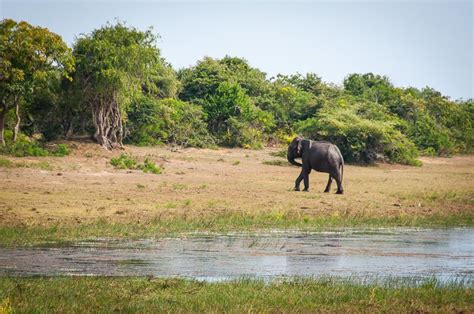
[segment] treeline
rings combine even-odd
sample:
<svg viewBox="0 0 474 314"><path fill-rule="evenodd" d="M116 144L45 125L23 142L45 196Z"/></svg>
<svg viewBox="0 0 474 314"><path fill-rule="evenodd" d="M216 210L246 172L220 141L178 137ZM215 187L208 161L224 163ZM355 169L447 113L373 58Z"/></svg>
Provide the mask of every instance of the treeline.
<svg viewBox="0 0 474 314"><path fill-rule="evenodd" d="M60 36L40 27L5 19L0 25L0 140L4 145L2 150L13 152L22 141L32 143L32 138L48 141L60 137L90 135L103 147L110 149L129 143L141 145L153 145L162 143L200 147L220 145L233 147L260 148L269 143L284 142L298 134L314 139L331 141L339 146L347 162L365 162L380 160L415 165L418 154L447 156L456 153L469 153L473 151L474 129L474 101L452 101L435 90L427 87L423 89L395 87L387 77L370 73L348 75L341 86L326 83L314 73L285 75L268 78L264 72L250 66L246 60L227 56L221 59L205 57L194 66L175 71L161 55L156 45L157 37L150 29L144 32L120 23L106 25L88 34L79 36L70 50Z"/></svg>

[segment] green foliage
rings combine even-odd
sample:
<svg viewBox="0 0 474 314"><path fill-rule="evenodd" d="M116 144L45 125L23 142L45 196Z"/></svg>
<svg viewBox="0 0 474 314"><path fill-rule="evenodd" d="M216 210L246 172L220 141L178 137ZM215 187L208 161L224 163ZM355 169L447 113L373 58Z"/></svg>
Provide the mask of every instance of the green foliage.
<svg viewBox="0 0 474 314"><path fill-rule="evenodd" d="M64 156L69 155L70 152L68 146L65 144L58 144L54 151L51 153L55 156L62 157Z"/></svg>
<svg viewBox="0 0 474 314"><path fill-rule="evenodd" d="M154 145L162 143L173 144L184 146L205 147L213 145L214 141L206 129L205 116L200 106L170 98L159 100L149 97L142 96L136 99L132 104L128 112L129 119L127 124L127 128L129 132L128 140L139 145Z"/></svg>
<svg viewBox="0 0 474 314"><path fill-rule="evenodd" d="M178 85L175 73L160 55L159 49L155 46L158 36L152 33L151 29L143 32L119 22L114 25L108 24L99 29L94 30L91 34L80 37L74 45L74 52L77 62L77 70L75 74L76 88L86 92L80 100L84 107L92 106L92 114L96 128L96 138L100 144L108 148L123 144L123 125L127 119L127 112L134 99L143 94L153 95L157 97L172 97L176 93Z"/></svg>
<svg viewBox="0 0 474 314"><path fill-rule="evenodd" d="M125 153L123 153L118 157L111 158L110 163L114 168L119 169L137 169L138 165L137 161L136 160L132 155Z"/></svg>
<svg viewBox="0 0 474 314"><path fill-rule="evenodd" d="M49 152L45 149L42 146L37 140L33 140L22 134L18 136L17 142L13 142L13 131L5 131L5 136L6 146L0 146L0 153L17 157L35 156L39 157L43 156L48 156Z"/></svg>
<svg viewBox="0 0 474 314"><path fill-rule="evenodd" d="M220 83L214 94L211 94L202 101L203 108L207 115L207 120L211 131L216 132L221 131L227 127L227 120L231 117L242 116L244 119L250 117L251 103L250 97L246 95L243 89L238 84L234 83L222 82L224 83Z"/></svg>
<svg viewBox="0 0 474 314"><path fill-rule="evenodd" d="M184 100L193 102L198 99L203 99L215 93L221 83L225 82L237 84L241 86L246 94L251 97L255 97L264 94L268 88L268 83L265 78L265 73L255 68L250 67L247 60L227 56L221 59L214 59L207 57L200 61L193 67L181 70L178 74L179 78L182 83L182 89L178 97Z"/></svg>
<svg viewBox="0 0 474 314"><path fill-rule="evenodd" d="M429 115L425 112L420 112L415 121L408 126L407 135L411 138L418 148L419 148L423 151L443 156L448 156L452 154L454 150L454 143L450 136L447 128L441 124L437 123L434 118Z"/></svg>
<svg viewBox="0 0 474 314"><path fill-rule="evenodd" d="M139 167L142 171L146 173L161 174L163 170L162 168L158 166L151 160L147 157L148 158L145 158L143 165L139 165Z"/></svg>
<svg viewBox="0 0 474 314"><path fill-rule="evenodd" d="M209 132L216 138L217 143L227 146L236 146L252 148L261 148L265 140L265 132L269 132L274 124L273 113L260 109L257 105L268 91L270 86L265 79L265 74L257 69L251 68L244 59L226 57L219 60L205 58L194 67L183 70L179 74L183 87L179 98L190 101L201 106L205 114Z"/></svg>
<svg viewBox="0 0 474 314"><path fill-rule="evenodd" d="M5 117L11 109L22 107L38 91L48 89L52 82L59 81L62 76L70 79L69 73L74 70L74 60L70 50L59 35L55 34L44 28L32 26L26 22L16 22L10 19L3 19L0 23L0 76L0 144L4 144L3 134L5 123Z"/></svg>
<svg viewBox="0 0 474 314"><path fill-rule="evenodd" d="M44 143L29 137L23 134L19 134L16 142L13 142L13 132L8 130L9 131L5 131L5 136L6 146L0 146L0 154L4 154L13 156L18 157L25 157L29 156L42 157L51 156L62 157L68 155L70 152L68 146L65 144L60 144L52 146L45 147Z"/></svg>
<svg viewBox="0 0 474 314"><path fill-rule="evenodd" d="M221 144L232 147L239 147L257 149L261 149L263 146L263 132L254 126L250 122L241 120L235 117L231 117L226 120L227 128L226 132L221 135L220 138Z"/></svg>
<svg viewBox="0 0 474 314"><path fill-rule="evenodd" d="M303 134L315 140L326 140L336 144L340 149L345 160L349 162L363 162L368 163L386 159L393 162L416 165L420 163L416 160L418 153L413 143L397 129L397 120L386 112L383 107L369 102L359 102L349 97L344 97L335 102L327 105L317 113L315 117L297 123L298 130Z"/></svg>
<svg viewBox="0 0 474 314"><path fill-rule="evenodd" d="M134 170L139 169L146 173L161 174L164 169L158 166L147 156L142 164L137 161L137 158L130 154L123 153L118 157L111 158L110 163L114 168L119 169L129 169Z"/></svg>
<svg viewBox="0 0 474 314"><path fill-rule="evenodd" d="M150 30L142 31L119 22L105 25L75 40L73 54L58 35L27 23L4 19L0 23L0 143L4 142L2 135L4 126L11 129L19 120L25 134L47 140L75 134L93 134L99 143L108 149L121 146L123 140L140 145L155 145L164 143L173 145L203 147L218 145L259 149L267 143L286 143L299 131L315 140L325 139L338 144L349 162L371 162L378 159L417 165L417 154L447 156L457 153L470 153L474 151L474 101L452 101L434 89L427 87L422 89L394 87L388 77L371 73L347 75L341 87L325 83L316 73L281 75L267 80L265 73L251 66L245 59L227 56L221 59L203 58L194 66L175 71L163 58L156 45L159 37ZM58 146L56 151L47 151L41 143L20 137L16 143L10 142L0 152L17 156L66 155L67 147Z"/></svg>

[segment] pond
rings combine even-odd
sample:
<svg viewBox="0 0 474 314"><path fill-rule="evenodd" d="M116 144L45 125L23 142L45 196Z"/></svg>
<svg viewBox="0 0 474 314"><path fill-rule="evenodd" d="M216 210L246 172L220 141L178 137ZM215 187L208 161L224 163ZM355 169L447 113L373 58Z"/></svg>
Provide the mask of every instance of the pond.
<svg viewBox="0 0 474 314"><path fill-rule="evenodd" d="M18 248L0 248L0 276L63 275L134 276L184 277L210 281L215 281L245 277L249 278L270 279L289 276L314 277L328 276L356 278L387 278L394 277L423 279L434 277L443 282L461 278L474 283L474 227L453 229L347 229L322 232L273 231L263 234L192 235L184 237L131 240L102 239L75 243L66 247L57 246Z"/></svg>

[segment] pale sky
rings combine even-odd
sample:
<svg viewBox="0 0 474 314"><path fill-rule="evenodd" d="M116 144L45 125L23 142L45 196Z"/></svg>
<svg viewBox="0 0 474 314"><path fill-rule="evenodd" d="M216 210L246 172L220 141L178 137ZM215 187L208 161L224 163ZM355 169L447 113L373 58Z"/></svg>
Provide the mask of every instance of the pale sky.
<svg viewBox="0 0 474 314"><path fill-rule="evenodd" d="M424 0L406 1L287 1L174 1L103 1L0 0L1 17L27 21L31 24L46 27L58 34L71 46L75 37L83 33L88 33L109 21L113 22L117 18L144 31L151 25L161 36L158 45L164 57L176 69L193 65L205 56L220 58L226 55L242 57L248 60L251 65L267 73L269 77L281 73L285 74L315 72L326 81L341 84L346 74L371 72L389 76L396 86L433 87L453 99L464 98L473 98L473 1Z"/></svg>

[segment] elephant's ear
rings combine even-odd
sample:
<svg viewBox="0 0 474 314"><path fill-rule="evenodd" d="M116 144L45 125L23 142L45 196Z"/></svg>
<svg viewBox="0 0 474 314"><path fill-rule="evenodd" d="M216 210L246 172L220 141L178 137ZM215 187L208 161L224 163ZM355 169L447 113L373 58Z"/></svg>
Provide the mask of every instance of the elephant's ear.
<svg viewBox="0 0 474 314"><path fill-rule="evenodd" d="M297 155L300 156L301 156L302 152L302 142L301 138L297 138Z"/></svg>

